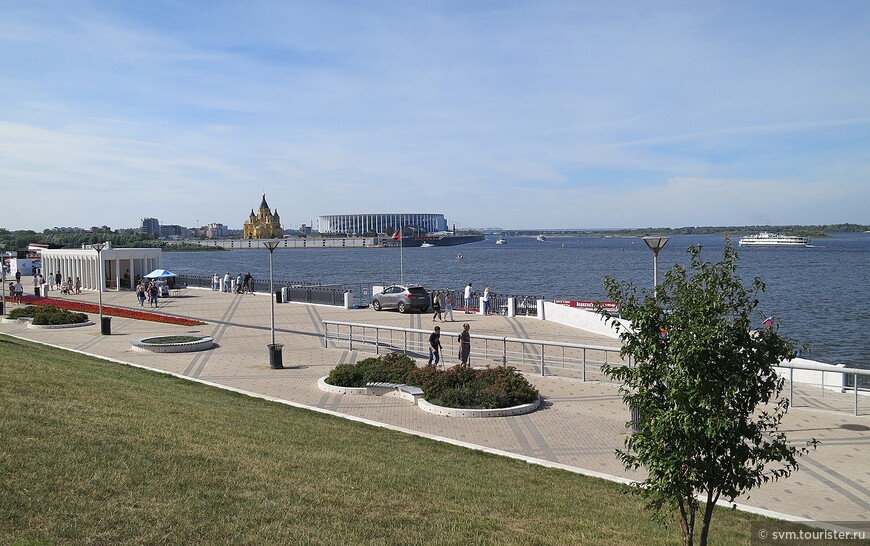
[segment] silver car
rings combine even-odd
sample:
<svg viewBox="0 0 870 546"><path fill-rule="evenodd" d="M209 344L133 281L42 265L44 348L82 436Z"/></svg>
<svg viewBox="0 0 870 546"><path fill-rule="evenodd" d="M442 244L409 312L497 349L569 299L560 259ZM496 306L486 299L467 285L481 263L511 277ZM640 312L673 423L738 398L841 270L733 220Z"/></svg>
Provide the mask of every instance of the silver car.
<svg viewBox="0 0 870 546"><path fill-rule="evenodd" d="M425 311L430 307L431 300L428 292L422 287L417 286L411 287L399 285L393 285L385 288L382 293L376 294L372 297L372 306L375 311L379 311L383 309L397 309L401 314L413 309Z"/></svg>

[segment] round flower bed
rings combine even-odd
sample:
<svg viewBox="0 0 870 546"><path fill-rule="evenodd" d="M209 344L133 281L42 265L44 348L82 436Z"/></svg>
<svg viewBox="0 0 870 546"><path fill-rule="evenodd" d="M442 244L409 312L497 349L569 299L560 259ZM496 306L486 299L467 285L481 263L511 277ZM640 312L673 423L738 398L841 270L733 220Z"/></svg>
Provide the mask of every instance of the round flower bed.
<svg viewBox="0 0 870 546"><path fill-rule="evenodd" d="M135 350L155 352L156 353L179 353L206 350L212 348L214 344L214 338L207 336L158 336L134 340L131 344Z"/></svg>

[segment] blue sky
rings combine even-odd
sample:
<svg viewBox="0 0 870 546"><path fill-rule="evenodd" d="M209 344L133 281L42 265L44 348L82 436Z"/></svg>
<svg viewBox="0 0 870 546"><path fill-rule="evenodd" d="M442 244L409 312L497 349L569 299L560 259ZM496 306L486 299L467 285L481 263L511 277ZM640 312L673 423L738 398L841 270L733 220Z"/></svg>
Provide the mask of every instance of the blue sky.
<svg viewBox="0 0 870 546"><path fill-rule="evenodd" d="M132 228L145 216L188 226L217 222L239 229L264 192L286 227L296 228L326 214L382 212L440 212L462 227L547 228L670 227L699 225L870 223L870 1L669 2L555 1L275 1L213 2L0 0L0 226L12 229L102 225Z"/></svg>

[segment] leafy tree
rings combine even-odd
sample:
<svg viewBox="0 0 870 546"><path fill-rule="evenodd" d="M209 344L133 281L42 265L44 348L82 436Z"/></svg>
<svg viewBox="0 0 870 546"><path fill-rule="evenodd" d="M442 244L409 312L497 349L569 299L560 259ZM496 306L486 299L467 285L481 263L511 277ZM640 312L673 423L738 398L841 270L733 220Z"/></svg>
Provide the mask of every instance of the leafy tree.
<svg viewBox="0 0 870 546"><path fill-rule="evenodd" d="M615 312L599 311L618 328L623 345L622 354L631 364L605 367L605 374L622 382L620 393L633 412L638 433L626 437L625 448L616 451L626 469L644 468L649 476L635 490L648 501L647 507L660 519L665 511L675 510L685 545L692 546L701 497L704 501L700 545L706 545L713 508L720 498L730 501L760 484L786 477L799 468L796 457L804 454L819 443L814 439L800 448L788 444L785 434L777 430L790 405L787 397L781 396L785 380L777 375L774 366L794 356L793 343L779 336L774 327L751 330L764 283L758 277L746 288L735 272L738 258L730 239L726 239L722 261L713 264L700 261L701 246L690 247L691 269L678 264L667 272L664 284L639 296L633 283L622 285L609 277L604 281L610 299L618 304L619 317L630 321L631 327L620 326Z"/></svg>

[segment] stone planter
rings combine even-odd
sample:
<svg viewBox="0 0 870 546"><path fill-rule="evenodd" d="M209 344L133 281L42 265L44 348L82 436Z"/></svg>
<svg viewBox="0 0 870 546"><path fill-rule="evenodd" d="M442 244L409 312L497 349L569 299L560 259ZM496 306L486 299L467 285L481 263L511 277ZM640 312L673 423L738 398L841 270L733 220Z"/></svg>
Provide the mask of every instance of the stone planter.
<svg viewBox="0 0 870 546"><path fill-rule="evenodd" d="M336 394L386 396L396 396L411 401L422 411L448 417L467 418L502 417L521 415L533 412L540 406L540 398L531 403L507 408L491 409L475 409L451 408L434 405L428 402L420 396L409 396L396 389L365 387L343 387L331 385L325 382L326 376L318 379L318 388L323 391Z"/></svg>
<svg viewBox="0 0 870 546"><path fill-rule="evenodd" d="M169 336L153 336L151 337L132 341L131 344L134 350L158 353L182 353L206 350L212 348L215 340L211 337L205 337L192 341L172 343L149 343L148 340L163 337L171 337Z"/></svg>
<svg viewBox="0 0 870 546"><path fill-rule="evenodd" d="M28 321L27 327L31 329L64 329L80 327L85 326L90 326L95 324L90 321L79 323L68 324L48 325L38 325Z"/></svg>

